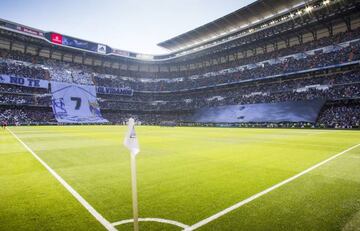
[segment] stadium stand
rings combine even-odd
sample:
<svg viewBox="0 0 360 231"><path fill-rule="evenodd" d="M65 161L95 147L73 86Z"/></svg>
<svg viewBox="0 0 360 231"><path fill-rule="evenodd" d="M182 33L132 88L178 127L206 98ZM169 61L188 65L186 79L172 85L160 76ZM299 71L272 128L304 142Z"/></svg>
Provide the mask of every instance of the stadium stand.
<svg viewBox="0 0 360 231"><path fill-rule="evenodd" d="M209 42L195 44L187 40L179 42L177 37L159 44L176 50L165 55L146 55L114 49L104 45L82 40L87 47L77 47L71 44L64 44L61 34L39 30L0 19L0 120L5 120L10 124L57 124L59 120L55 108L60 102L55 102L52 96L54 87L60 83L72 84L80 87L91 86L96 90L96 103L89 102L91 114L102 115L109 123L122 124L131 115L143 124L165 125L169 124L209 126L219 123L199 123L190 118L201 109L232 105L271 104L312 100L321 100L325 102L315 122L301 121L295 122L283 121L261 123L262 121L225 123L232 126L359 128L360 124L359 110L360 106L360 1L334 1L311 1L306 4L300 1L294 1L295 5L282 12L231 33L226 34ZM206 34L198 33L199 39L208 38ZM69 37L67 41L77 39Z"/></svg>

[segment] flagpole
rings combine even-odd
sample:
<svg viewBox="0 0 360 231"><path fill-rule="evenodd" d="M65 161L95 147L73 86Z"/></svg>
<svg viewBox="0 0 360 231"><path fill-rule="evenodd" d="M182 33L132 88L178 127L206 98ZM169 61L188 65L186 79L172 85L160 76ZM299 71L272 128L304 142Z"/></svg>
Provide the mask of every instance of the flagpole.
<svg viewBox="0 0 360 231"><path fill-rule="evenodd" d="M125 137L124 142L125 147L126 147L130 150L131 154L131 170L132 192L132 197L133 215L134 231L139 231L138 216L138 208L137 187L137 181L136 177L137 173L136 168L136 156L139 152L140 150L138 142L135 131L135 122L133 118L129 118L128 125L128 131Z"/></svg>
<svg viewBox="0 0 360 231"><path fill-rule="evenodd" d="M138 207L137 192L137 188L136 169L136 154L132 153L131 154L131 166L132 184L132 201L133 211L134 227L134 231L139 231L138 216Z"/></svg>

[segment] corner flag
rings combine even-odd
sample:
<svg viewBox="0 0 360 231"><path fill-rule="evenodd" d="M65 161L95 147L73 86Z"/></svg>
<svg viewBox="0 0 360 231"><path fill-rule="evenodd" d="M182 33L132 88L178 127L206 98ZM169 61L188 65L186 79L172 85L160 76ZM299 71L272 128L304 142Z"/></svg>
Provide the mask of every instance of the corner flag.
<svg viewBox="0 0 360 231"><path fill-rule="evenodd" d="M125 147L127 147L131 152L131 154L136 156L139 152L140 151L138 142L135 130L135 122L133 118L130 118L128 122L128 131L125 137L124 142Z"/></svg>
<svg viewBox="0 0 360 231"><path fill-rule="evenodd" d="M138 209L137 190L136 169L136 156L140 151L140 150L137 138L135 131L135 122L133 118L130 118L128 122L128 130L124 140L124 146L130 150L131 154L131 165L132 187L132 201L133 207L134 227L134 231L138 231L139 230L138 219Z"/></svg>

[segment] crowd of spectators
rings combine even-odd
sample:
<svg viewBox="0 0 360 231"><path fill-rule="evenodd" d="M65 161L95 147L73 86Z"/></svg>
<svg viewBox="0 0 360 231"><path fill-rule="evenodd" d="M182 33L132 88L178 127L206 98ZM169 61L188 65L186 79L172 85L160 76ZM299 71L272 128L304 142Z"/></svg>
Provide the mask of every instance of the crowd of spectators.
<svg viewBox="0 0 360 231"><path fill-rule="evenodd" d="M360 42L353 42L355 43L350 43L348 47L337 47L332 49L332 51L321 51L310 54L288 57L276 60L270 65L270 61L256 64L238 67L234 67L216 72L211 72L201 75L182 77L174 79L156 79L152 80L121 78L117 78L107 75L99 75L95 76L95 80L98 85L103 86L122 87L126 86L138 91L149 91L153 92L162 91L177 91L187 89L194 89L204 87L215 86L221 84L227 84L236 83L240 81L260 79L266 77L288 74L300 71L316 68L323 68L334 65L354 61L360 60Z"/></svg>
<svg viewBox="0 0 360 231"><path fill-rule="evenodd" d="M67 63L49 59L45 61L44 65L48 68L51 78L51 80L61 82L73 83L77 84L88 85L94 85L93 80L93 75L88 67L84 65L80 65Z"/></svg>
<svg viewBox="0 0 360 231"><path fill-rule="evenodd" d="M106 109L130 110L147 111L163 111L186 110L193 110L199 108L238 104L272 103L289 101L310 100L315 99L334 100L344 98L353 98L360 97L360 84L355 85L343 85L325 89L311 88L305 91L298 92L290 91L261 93L250 95L238 95L232 94L232 97L223 98L219 96L208 99L191 99L188 101L166 101L144 102L132 102L110 101L100 101L101 108Z"/></svg>
<svg viewBox="0 0 360 231"><path fill-rule="evenodd" d="M333 105L325 107L325 108L321 113L317 122L319 126L329 127L336 128L360 128L360 104L356 104L354 105Z"/></svg>
<svg viewBox="0 0 360 231"><path fill-rule="evenodd" d="M0 93L0 104L5 105L20 105L39 106L44 106L49 107L50 105L50 101L51 99L49 95L39 95L41 96L35 95L25 95L21 94L5 93Z"/></svg>
<svg viewBox="0 0 360 231"><path fill-rule="evenodd" d="M14 124L16 125L20 124L24 124L31 123L32 121L27 115L27 113L25 113L25 110L17 109L4 109L6 110L0 109L0 120L12 125Z"/></svg>
<svg viewBox="0 0 360 231"><path fill-rule="evenodd" d="M0 58L0 74L9 75L28 78L39 79L49 79L49 75L46 70L38 65L30 64L31 63L22 62L11 60L12 61L6 60L4 60Z"/></svg>
<svg viewBox="0 0 360 231"><path fill-rule="evenodd" d="M189 89L219 84L230 83L251 79L287 73L311 68L322 67L334 64L340 64L349 61L359 60L360 56L359 50L360 42L358 41L360 37L360 27L355 30L343 33L339 33L331 37L325 37L320 39L262 54L259 54L224 63L183 71L160 72L158 73L135 71L110 68L97 66L98 67L92 67L88 65L76 64L22 53L18 51L9 51L0 50L1 60L20 60L28 63L29 68L23 68L19 65L12 64L12 68L1 68L7 70L12 70L8 73L22 74L23 71L26 76L32 76L36 78L51 78L52 80L72 83L92 85L95 83L100 86L121 87L130 87L135 90L140 91L175 91L185 89ZM354 41L348 46L338 46L338 44L348 41ZM197 62L189 57L188 63ZM315 53L307 53L305 52L317 49ZM321 48L328 47L331 46L331 49L318 50ZM300 57L291 57L295 54L301 54ZM34 66L29 64L42 64ZM215 58L220 53L215 53ZM40 73L31 73L35 71Z"/></svg>
<svg viewBox="0 0 360 231"><path fill-rule="evenodd" d="M15 85L11 85L1 84L0 82L0 93L5 93L22 94L46 94L48 93L48 89L42 88L38 88L26 87Z"/></svg>
<svg viewBox="0 0 360 231"><path fill-rule="evenodd" d="M167 72L155 72L151 73L147 72L115 69L99 67L95 67L95 72L98 73L109 74L115 76L122 76L133 77L134 79L143 78L165 79L170 78L176 78L181 77L203 75L209 72L215 72L229 68L234 67L257 63L266 60L275 59L297 53L301 53L307 51L316 49L320 47L324 47L338 44L343 42L350 41L360 37L360 27L351 31L343 32L335 34L332 36L326 37L296 45L275 50L271 52L244 57L240 59L226 62L212 63L212 65L204 68L199 68L187 70L182 70ZM225 56L233 54L242 53L244 48L242 45L231 49L226 49L221 52L207 53L205 59L202 55L194 56L198 58L193 58L190 56L185 60L180 62L180 65L185 66L195 63L201 63L205 60L216 60L220 56Z"/></svg>
<svg viewBox="0 0 360 231"><path fill-rule="evenodd" d="M6 107L8 108L0 108L0 121L3 121L10 125L19 125L40 124L48 124L55 123L55 120L52 111L47 109L37 108L27 108L29 107L21 108L10 108Z"/></svg>
<svg viewBox="0 0 360 231"><path fill-rule="evenodd" d="M250 95L256 93L260 93L284 91L292 90L296 89L300 90L307 86L311 86L315 87L318 85L325 86L329 86L353 83L357 83L360 82L360 73L358 69L351 71L341 72L336 74L305 77L295 76L291 78L277 78L272 80L257 82L250 82L235 86L230 86L227 88L222 88L206 89L189 92L175 92L158 94L154 94L135 92L133 96L129 97L129 96L114 95L102 94L98 97L105 100L108 99L123 101L133 102L140 101L138 102L151 101L179 101L188 99L209 98L217 96L227 97L233 95Z"/></svg>
<svg viewBox="0 0 360 231"><path fill-rule="evenodd" d="M215 86L219 84L228 84L246 80L253 80L276 75L281 75L313 68L319 68L337 64L342 64L351 61L360 60L360 42L356 42L347 47L339 48L330 52L320 52L298 58L292 57L285 58L274 64L266 63L252 67L233 68L224 70L217 72L207 73L201 76L192 76L165 80L157 79L145 81L142 79L123 78L110 75L104 75L90 72L85 66L73 65L52 60L47 60L45 63L46 68L36 65L20 62L8 61L0 60L0 74L5 74L31 78L45 79L49 79L57 81L89 85L93 85L95 80L96 84L100 86L117 87L129 87L137 91L174 91L204 87Z"/></svg>
<svg viewBox="0 0 360 231"><path fill-rule="evenodd" d="M102 108L110 108L122 110L159 111L186 110L193 110L198 108L237 104L270 103L304 100L318 99L333 100L360 97L360 70L345 73L313 77L300 78L269 82L259 84L259 83L243 85L229 89L225 88L212 91L198 91L191 94L156 94L152 95L148 94L135 93L133 97L102 95L100 99L100 104Z"/></svg>
<svg viewBox="0 0 360 231"><path fill-rule="evenodd" d="M131 111L136 111L131 115L149 124L155 124L165 120L174 121L172 120L180 121L185 116L177 116L180 114L187 114L198 108L237 104L264 103L272 103L290 101L317 99L334 100L356 98L360 98L360 72L357 70L344 73L314 77L308 77L284 80L280 80L260 84L240 85L236 88L211 91L203 91L195 92L190 96L184 93L176 96L172 94L155 95L145 94L136 94L132 97L128 97L111 95L103 95L107 98L100 98L99 101L105 118L112 122L119 123L129 116ZM47 89L39 89L5 85L0 85L0 104L13 105L33 105L50 107L50 95L45 93ZM324 113L329 119L334 113ZM26 124L28 121L22 121Z"/></svg>
<svg viewBox="0 0 360 231"><path fill-rule="evenodd" d="M199 70L173 72L161 78L153 78L150 72L148 76L141 74L138 79L131 70L128 76L123 76L121 70L116 71L112 68L94 67L78 64L72 64L55 60L47 59L15 51L7 52L0 50L0 74L57 81L70 83L114 87L129 87L135 90L134 96L126 96L98 94L98 99L104 117L114 123L122 123L130 116L149 124L159 124L164 121L181 121L193 111L200 108L238 104L271 103L317 99L323 99L329 101L360 98L360 70L354 65L350 71L315 76L294 74L290 76L286 74L317 68L327 67L338 64L343 64L353 61L360 61L360 28L352 32L345 33L296 46L264 54L257 55ZM51 111L51 97L48 89L32 88L0 84L0 120L6 120L13 124L44 123L54 121ZM359 127L359 106L328 106L320 115L318 123L333 127ZM272 80L260 81L261 78L278 76ZM220 84L228 84L228 87L213 87ZM9 105L16 106L16 109L7 109ZM345 41L353 41L343 44L338 44ZM201 88L195 91L187 91L196 88Z"/></svg>
<svg viewBox="0 0 360 231"><path fill-rule="evenodd" d="M36 79L43 79L71 83L87 85L94 85L93 80L93 74L91 74L92 70L85 65L76 64L72 64L52 59L47 59L42 57L38 57L28 54L23 54L18 51L13 51L11 52L7 52L6 55L0 56L0 74L3 74Z"/></svg>
<svg viewBox="0 0 360 231"><path fill-rule="evenodd" d="M0 104L11 105L33 105L34 103L34 98L31 96L18 95L6 94L0 94Z"/></svg>
<svg viewBox="0 0 360 231"><path fill-rule="evenodd" d="M43 58L28 53L24 54L23 52L16 50L11 50L11 51L4 49L0 49L0 58L3 60L15 60L25 62L31 64L42 64L43 62Z"/></svg>

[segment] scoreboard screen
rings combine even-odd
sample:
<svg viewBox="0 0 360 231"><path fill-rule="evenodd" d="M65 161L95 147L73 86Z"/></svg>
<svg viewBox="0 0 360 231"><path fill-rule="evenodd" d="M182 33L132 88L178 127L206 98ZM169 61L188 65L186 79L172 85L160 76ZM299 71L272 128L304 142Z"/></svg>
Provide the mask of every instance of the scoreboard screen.
<svg viewBox="0 0 360 231"><path fill-rule="evenodd" d="M58 33L51 32L46 34L46 38L50 40L50 42L57 44L66 46L80 49L94 52L102 54L107 54L109 49L106 45L91 42L66 36Z"/></svg>

